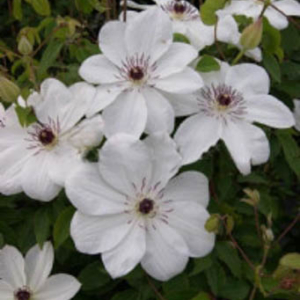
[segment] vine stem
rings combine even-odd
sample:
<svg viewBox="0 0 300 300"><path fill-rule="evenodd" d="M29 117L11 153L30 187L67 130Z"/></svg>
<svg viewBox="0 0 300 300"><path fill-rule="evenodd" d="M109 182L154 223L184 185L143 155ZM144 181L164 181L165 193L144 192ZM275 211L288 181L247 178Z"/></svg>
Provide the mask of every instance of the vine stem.
<svg viewBox="0 0 300 300"><path fill-rule="evenodd" d="M216 45L217 49L217 50L219 54L222 59L223 60L225 61L226 59L223 52L222 52L221 48L217 39L217 34L218 22L217 22L214 27L214 41Z"/></svg>
<svg viewBox="0 0 300 300"><path fill-rule="evenodd" d="M298 215L296 217L290 224L280 235L276 241L275 243L279 243L284 236L298 223L299 220L300 222L300 213L298 213Z"/></svg>
<svg viewBox="0 0 300 300"><path fill-rule="evenodd" d="M232 63L232 66L236 65L240 60L243 56L245 52L245 50L241 50L236 57Z"/></svg>
<svg viewBox="0 0 300 300"><path fill-rule="evenodd" d="M257 290L257 288L255 285L252 290L250 295L249 300L254 300L254 298L256 294Z"/></svg>
<svg viewBox="0 0 300 300"><path fill-rule="evenodd" d="M148 283L151 288L160 300L167 300L167 299L163 297L163 296L158 290L153 283L147 274L145 273Z"/></svg>
<svg viewBox="0 0 300 300"><path fill-rule="evenodd" d="M124 0L123 3L123 21L126 22L127 18L127 0Z"/></svg>

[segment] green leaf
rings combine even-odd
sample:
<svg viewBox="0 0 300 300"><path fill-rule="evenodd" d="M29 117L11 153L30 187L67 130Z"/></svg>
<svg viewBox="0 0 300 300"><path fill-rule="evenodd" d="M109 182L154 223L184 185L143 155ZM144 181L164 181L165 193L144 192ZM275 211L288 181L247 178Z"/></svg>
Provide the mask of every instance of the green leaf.
<svg viewBox="0 0 300 300"><path fill-rule="evenodd" d="M27 127L31 124L35 123L37 120L33 110L31 107L26 107L16 106L15 109L16 113L18 117L19 122L22 127Z"/></svg>
<svg viewBox="0 0 300 300"><path fill-rule="evenodd" d="M189 288L189 281L187 276L185 275L187 274L181 274L179 275L164 283L163 282L162 288L163 286L163 291L166 293L178 292L184 290L188 290Z"/></svg>
<svg viewBox="0 0 300 300"><path fill-rule="evenodd" d="M13 0L13 14L14 18L20 21L20 19L21 21L23 17L22 6L22 0Z"/></svg>
<svg viewBox="0 0 300 300"><path fill-rule="evenodd" d="M300 269L300 254L298 253L291 253L287 254L283 257L282 257L280 261L280 265L293 269Z"/></svg>
<svg viewBox="0 0 300 300"><path fill-rule="evenodd" d="M191 299L194 300L211 300L210 296L208 296L210 295L204 292L200 292L198 295Z"/></svg>
<svg viewBox="0 0 300 300"><path fill-rule="evenodd" d="M203 22L207 25L212 25L216 24L218 19L215 13L217 10L222 9L225 5L227 1L228 0L206 0L204 4L202 5L201 6L201 17Z"/></svg>
<svg viewBox="0 0 300 300"><path fill-rule="evenodd" d="M108 10L109 8L98 0L88 0L88 1L93 8L101 13L102 13Z"/></svg>
<svg viewBox="0 0 300 300"><path fill-rule="evenodd" d="M244 281L240 281L230 280L231 281L227 282L226 283L220 290L220 291L219 295L223 297L224 298L232 300L241 300L246 299L247 295L248 296L250 289L249 285Z"/></svg>
<svg viewBox="0 0 300 300"><path fill-rule="evenodd" d="M241 276L241 260L236 249L228 242L218 242L216 246L216 249L218 257L222 262L226 264L231 271L234 276L238 278L242 277Z"/></svg>
<svg viewBox="0 0 300 300"><path fill-rule="evenodd" d="M196 70L200 72L207 72L216 71L220 70L220 65L217 60L213 57L208 55L203 55L201 59L199 61L196 67Z"/></svg>
<svg viewBox="0 0 300 300"><path fill-rule="evenodd" d="M99 288L107 284L110 280L110 278L108 274L103 267L100 262L97 261L86 266L80 273L78 278L79 280L82 284L82 289L83 291L87 291Z"/></svg>
<svg viewBox="0 0 300 300"><path fill-rule="evenodd" d="M281 44L281 35L280 31L271 26L267 19L265 18L264 17L263 26L264 30L263 35L262 45L264 49L264 51L270 54L276 54Z"/></svg>
<svg viewBox="0 0 300 300"><path fill-rule="evenodd" d="M192 271L189 275L192 276L197 275L207 269L210 268L213 263L213 261L210 255L207 256L202 258L200 258L194 259L194 267Z"/></svg>
<svg viewBox="0 0 300 300"><path fill-rule="evenodd" d="M279 83L281 82L281 72L279 64L277 60L273 55L266 53L264 53L263 58L263 64L266 69L271 76L273 80Z"/></svg>
<svg viewBox="0 0 300 300"><path fill-rule="evenodd" d="M294 139L292 135L290 130L279 130L276 132L277 138L278 138L283 149L286 160L290 167L295 173L298 177L299 179L300 177L300 149L297 143Z"/></svg>
<svg viewBox="0 0 300 300"><path fill-rule="evenodd" d="M176 42L180 42L188 44L190 44L190 40L184 35L180 33L174 33L173 36L173 41Z"/></svg>
<svg viewBox="0 0 300 300"><path fill-rule="evenodd" d="M37 242L41 248L43 248L42 247L44 243L47 239L49 235L50 229L50 221L48 215L48 210L44 208L40 208L42 209L37 210L34 217L34 229Z"/></svg>
<svg viewBox="0 0 300 300"><path fill-rule="evenodd" d="M70 235L70 226L71 220L75 211L76 210L72 207L66 207L68 208L64 209L58 217L55 223L53 233L54 243L55 249L56 249L62 245L67 239Z"/></svg>
<svg viewBox="0 0 300 300"><path fill-rule="evenodd" d="M214 263L210 268L205 271L205 274L207 278L208 283L211 289L214 294L218 295L221 288L226 282L226 274L223 268L219 263L215 262Z"/></svg>
<svg viewBox="0 0 300 300"><path fill-rule="evenodd" d="M129 290L126 290L122 292L120 292L114 295L111 299L112 300L134 300L138 299L138 292L132 289L127 289Z"/></svg>
<svg viewBox="0 0 300 300"><path fill-rule="evenodd" d="M88 14L92 12L93 11L93 7L89 1L85 0L75 0L75 5L77 9L78 10L84 13L84 14Z"/></svg>
<svg viewBox="0 0 300 300"><path fill-rule="evenodd" d="M39 15L44 16L49 16L51 14L51 10L49 1L47 0L30 0L30 3L34 9Z"/></svg>

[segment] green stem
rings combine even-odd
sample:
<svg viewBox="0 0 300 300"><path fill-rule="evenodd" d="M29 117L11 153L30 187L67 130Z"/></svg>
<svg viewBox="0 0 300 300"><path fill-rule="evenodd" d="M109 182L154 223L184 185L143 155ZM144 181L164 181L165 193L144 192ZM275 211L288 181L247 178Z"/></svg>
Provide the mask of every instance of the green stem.
<svg viewBox="0 0 300 300"><path fill-rule="evenodd" d="M243 56L245 52L245 50L240 50L240 51L234 60L233 59L232 66L233 66L237 64Z"/></svg>

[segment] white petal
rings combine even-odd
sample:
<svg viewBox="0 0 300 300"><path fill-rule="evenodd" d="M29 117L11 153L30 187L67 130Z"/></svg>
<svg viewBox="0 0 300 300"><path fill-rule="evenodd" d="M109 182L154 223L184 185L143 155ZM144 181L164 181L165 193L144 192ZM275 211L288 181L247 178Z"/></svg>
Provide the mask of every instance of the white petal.
<svg viewBox="0 0 300 300"><path fill-rule="evenodd" d="M10 246L5 246L0 252L0 278L10 285L14 290L26 285L26 281L24 259L20 252L14 247Z"/></svg>
<svg viewBox="0 0 300 300"><path fill-rule="evenodd" d="M168 214L168 222L172 228L174 228L183 238L188 246L190 251L189 256L194 257L201 257L205 256L211 252L214 246L215 239L215 235L206 231L205 226L206 221L209 217L208 213L204 207L195 202L191 202L187 205L185 201L181 201L172 203L174 210L172 213Z"/></svg>
<svg viewBox="0 0 300 300"><path fill-rule="evenodd" d="M76 212L72 220L71 225L71 235L78 250L83 253L90 254L97 254L106 251L110 250L119 244L122 240L127 234L131 228L129 223L130 221L130 216L124 213L112 215L95 216L85 215L79 212Z"/></svg>
<svg viewBox="0 0 300 300"><path fill-rule="evenodd" d="M300 16L300 3L294 0L281 0L276 2L272 4L289 16Z"/></svg>
<svg viewBox="0 0 300 300"><path fill-rule="evenodd" d="M246 51L245 54L245 56L249 57L256 61L257 62L261 62L262 60L262 52L260 48L254 48L256 49Z"/></svg>
<svg viewBox="0 0 300 300"><path fill-rule="evenodd" d="M127 54L126 52L126 48L124 40L126 24L120 21L110 21L105 24L101 29L99 33L99 45L101 50L108 59L113 63L120 67L122 66L122 63L125 59Z"/></svg>
<svg viewBox="0 0 300 300"><path fill-rule="evenodd" d="M142 93L135 89L134 90L122 93L118 97L115 102L105 109L103 113L103 117L105 124L104 132L107 137L109 137L117 133L126 133L138 137L142 134L145 128L147 119L147 109L144 97L143 97Z"/></svg>
<svg viewBox="0 0 300 300"><path fill-rule="evenodd" d="M168 50L156 63L157 67L154 72L153 76L157 75L156 74L162 78L172 74L177 73L183 70L192 60L196 58L198 54L196 50L191 46L187 44L183 43L173 43Z"/></svg>
<svg viewBox="0 0 300 300"><path fill-rule="evenodd" d="M295 127L299 132L300 130L300 100L295 99L293 102L294 102L294 107L295 105L294 112L294 116L296 124L295 123Z"/></svg>
<svg viewBox="0 0 300 300"><path fill-rule="evenodd" d="M216 144L220 137L221 124L215 119L207 116L203 114L198 114L183 121L177 130L174 137L176 143L177 143L179 151L183 157L183 164L188 164L196 161L212 146Z"/></svg>
<svg viewBox="0 0 300 300"><path fill-rule="evenodd" d="M230 15L229 15L222 18L218 21L217 28L217 39L222 42L236 45L239 41L240 35L238 28L238 26L234 18Z"/></svg>
<svg viewBox="0 0 300 300"><path fill-rule="evenodd" d="M151 80L151 84L156 88L160 89L167 92L174 93L182 94L191 93L203 87L203 81L199 73L188 67L182 71L178 73L162 78Z"/></svg>
<svg viewBox="0 0 300 300"><path fill-rule="evenodd" d="M12 287L4 281L2 280L0 280L0 290L1 300L13 300L15 299L14 295L14 291Z"/></svg>
<svg viewBox="0 0 300 300"><path fill-rule="evenodd" d="M25 193L30 197L34 199L47 202L53 200L57 196L62 187L54 183L50 177L49 172L50 165L48 164L52 161L48 159L47 153L41 152L40 153L30 158L25 165L22 171L21 179L22 187Z"/></svg>
<svg viewBox="0 0 300 300"><path fill-rule="evenodd" d="M251 0L246 0L242 1L234 1L228 2L224 9L218 10L217 13L218 16L235 15L245 15L249 17L256 17L260 12L260 6Z"/></svg>
<svg viewBox="0 0 300 300"><path fill-rule="evenodd" d="M25 258L25 270L27 277L27 284L31 290L35 291L41 288L44 284L50 273L52 269L54 257L54 251L52 246L50 242L46 242L43 246L43 249L41 250L38 245L35 246L28 251Z"/></svg>
<svg viewBox="0 0 300 300"><path fill-rule="evenodd" d="M207 86L211 86L213 83L215 86L219 84L219 83L224 84L226 79L227 74L230 68L231 68L229 64L225 62L219 62L220 66L220 70L219 71L215 71L203 73L200 73L206 87Z"/></svg>
<svg viewBox="0 0 300 300"><path fill-rule="evenodd" d="M175 245L169 245L159 231L152 228L146 232L146 239L147 247L145 256L143 258L141 263L146 272L156 279L162 281L166 281L175 276L181 273L185 268L187 264L188 260L188 255L186 255L179 253L174 249Z"/></svg>
<svg viewBox="0 0 300 300"><path fill-rule="evenodd" d="M162 92L162 94L171 104L175 112L175 116L179 117L180 116L185 116L193 114L199 111L199 108L196 94L187 94L183 95L164 92Z"/></svg>
<svg viewBox="0 0 300 300"><path fill-rule="evenodd" d="M144 97L146 101L147 109L147 115L146 132L149 133L161 132L159 131L171 133L174 128L174 120L175 118L174 111L170 103L164 97L161 93L156 90L152 88L145 88L142 92Z"/></svg>
<svg viewBox="0 0 300 300"><path fill-rule="evenodd" d="M99 173L97 164L84 163L78 168L67 178L65 186L67 195L73 205L83 213L90 215L102 215L119 213L124 211L124 202L126 198L104 182Z"/></svg>
<svg viewBox="0 0 300 300"><path fill-rule="evenodd" d="M119 71L117 67L112 63L103 55L94 55L86 59L82 64L79 70L79 73L82 78L87 81L94 84L102 84L113 83L118 81L117 76L119 75Z"/></svg>
<svg viewBox="0 0 300 300"><path fill-rule="evenodd" d="M287 18L282 14L277 11L271 7L269 7L266 11L264 15L268 20L273 27L279 30L285 29L288 25L289 23Z"/></svg>
<svg viewBox="0 0 300 300"><path fill-rule="evenodd" d="M177 173L181 164L181 157L177 151L176 145L169 135L165 133L161 133L153 135L147 137L144 141L151 153L152 167L152 177L151 184L157 188L165 187L166 183Z"/></svg>
<svg viewBox="0 0 300 300"><path fill-rule="evenodd" d="M247 97L247 119L251 121L258 122L272 127L279 128L288 128L294 126L295 122L292 112L290 111L288 107L274 97L270 95L256 95L258 96Z"/></svg>
<svg viewBox="0 0 300 300"><path fill-rule="evenodd" d="M187 207L191 204L187 204L187 202L195 202L202 205L202 206L207 207L209 200L209 192L208 179L203 174L199 172L190 171L188 172L184 172L174 178L169 182L164 191L164 199L169 199L176 202L184 202Z"/></svg>
<svg viewBox="0 0 300 300"><path fill-rule="evenodd" d="M134 269L136 265L140 262L144 255L146 250L145 229L140 227L137 223L133 225L129 233L125 236L121 243L111 250L103 253L102 258L105 268L111 276L113 278L117 278L123 276L127 274Z"/></svg>
<svg viewBox="0 0 300 300"><path fill-rule="evenodd" d="M125 90L126 86L123 81L123 83L111 84L107 84L100 86L99 85L96 89L96 93L86 113L87 117L90 117L102 110L113 102L117 98L119 94Z"/></svg>
<svg viewBox="0 0 300 300"><path fill-rule="evenodd" d="M136 193L136 188L146 188L150 181L151 180L152 172L151 153L144 143L129 135L120 134L112 137L106 142L100 153L100 172L105 181L118 190L127 195L132 195Z"/></svg>
<svg viewBox="0 0 300 300"><path fill-rule="evenodd" d="M43 286L34 294L33 298L40 300L68 300L74 297L79 290L81 285L75 277L65 274L58 274L52 276L48 278Z"/></svg>
<svg viewBox="0 0 300 300"><path fill-rule="evenodd" d="M227 73L225 83L226 84L235 88L244 95L267 94L269 93L270 85L270 80L268 75L264 68L261 67L254 64L245 63L238 65L229 68Z"/></svg>
<svg viewBox="0 0 300 300"><path fill-rule="evenodd" d="M150 63L153 63L166 52L169 48L172 42L173 37L172 30L172 23L168 17L161 8L155 7L142 12L130 22L128 24L125 31L125 38L127 50L130 55L140 54L139 55L144 54L145 57L150 57Z"/></svg>

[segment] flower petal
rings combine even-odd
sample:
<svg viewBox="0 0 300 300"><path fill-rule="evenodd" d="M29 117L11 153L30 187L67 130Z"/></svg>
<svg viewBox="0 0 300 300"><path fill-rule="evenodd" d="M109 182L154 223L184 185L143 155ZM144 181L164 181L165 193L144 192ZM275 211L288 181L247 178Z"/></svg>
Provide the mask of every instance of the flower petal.
<svg viewBox="0 0 300 300"><path fill-rule="evenodd" d="M101 55L95 55L91 56L84 61L79 69L79 73L82 78L88 82L95 84L101 84L114 83L120 80L116 77L120 74L117 66L110 62L105 56L100 54Z"/></svg>
<svg viewBox="0 0 300 300"><path fill-rule="evenodd" d="M105 144L100 153L100 172L105 181L121 192L127 195L135 195L136 191L135 189L141 187L148 188L145 185L149 183L151 179L152 173L151 153L144 143L132 136L123 134L118 134L109 139Z"/></svg>
<svg viewBox="0 0 300 300"><path fill-rule="evenodd" d="M127 92L120 94L116 101L104 110L103 114L103 118L105 123L104 132L107 137L109 137L117 133L126 133L138 137L142 134L145 128L147 119L147 109L144 97L143 97L142 93L135 89Z"/></svg>
<svg viewBox="0 0 300 300"><path fill-rule="evenodd" d="M47 279L45 283L34 295L34 299L43 300L68 300L74 297L79 290L81 285L75 277L65 274L59 274L51 276Z"/></svg>
<svg viewBox="0 0 300 300"><path fill-rule="evenodd" d="M155 7L142 12L130 22L127 25L125 32L125 37L127 52L132 55L138 54L143 55L150 58L150 63L154 63L158 59L168 50L172 42L173 37L172 28L172 23L168 17L161 8Z"/></svg>
<svg viewBox="0 0 300 300"><path fill-rule="evenodd" d="M289 22L287 18L282 14L271 7L270 8L269 6L264 15L268 20L273 27L279 30L286 29L284 28L288 27Z"/></svg>
<svg viewBox="0 0 300 300"><path fill-rule="evenodd" d="M256 96L247 97L247 119L252 122L258 122L272 127L279 128L288 128L294 126L295 122L292 112L290 111L288 107L274 97L270 95L258 95Z"/></svg>
<svg viewBox="0 0 300 300"><path fill-rule="evenodd" d="M47 153L41 152L36 155L30 158L26 163L22 171L21 180L22 187L25 193L30 197L34 199L47 202L53 200L59 193L62 187L54 183L50 177L49 173L49 169L52 165L48 164L52 161L48 157Z"/></svg>
<svg viewBox="0 0 300 300"><path fill-rule="evenodd" d="M45 242L41 251L38 245L35 246L28 251L25 258L25 271L27 278L27 284L31 290L35 291L40 289L44 284L50 273L52 269L54 258L54 251L51 242Z"/></svg>
<svg viewBox="0 0 300 300"><path fill-rule="evenodd" d="M238 65L229 68L227 73L225 83L226 84L235 88L244 95L267 94L269 93L270 85L270 80L268 75L264 68L261 67L254 64L245 63Z"/></svg>
<svg viewBox="0 0 300 300"><path fill-rule="evenodd" d="M14 247L10 246L5 246L0 252L0 278L8 284L15 290L25 285L26 285L25 266L23 257L19 251Z"/></svg>
<svg viewBox="0 0 300 300"><path fill-rule="evenodd" d="M238 26L234 18L230 15L229 15L222 18L218 21L217 28L217 39L222 42L231 44L235 45L239 42L240 34L238 28Z"/></svg>
<svg viewBox="0 0 300 300"><path fill-rule="evenodd" d="M182 94L191 93L203 87L203 81L200 75L195 71L189 67L186 67L184 70L178 73L174 74L168 76L163 78L153 79L150 84L156 88L171 93L175 93Z"/></svg>
<svg viewBox="0 0 300 300"><path fill-rule="evenodd" d="M71 225L71 235L78 250L83 253L90 254L96 254L108 251L117 246L128 233L131 228L129 224L130 220L130 216L122 212L120 214L96 216L85 215L79 212L76 212L72 220Z"/></svg>
<svg viewBox="0 0 300 300"><path fill-rule="evenodd" d="M9 284L2 280L0 280L0 290L1 300L14 300L14 291L12 287Z"/></svg>
<svg viewBox="0 0 300 300"><path fill-rule="evenodd" d="M134 269L136 265L140 262L144 255L146 250L145 229L140 227L136 222L131 228L130 232L125 236L121 243L111 250L103 253L102 258L105 268L111 276L113 278L117 278L123 276L127 274Z"/></svg>
<svg viewBox="0 0 300 300"><path fill-rule="evenodd" d="M300 3L294 0L282 0L275 2L273 5L285 13L286 15L291 16L300 16Z"/></svg>
<svg viewBox="0 0 300 300"><path fill-rule="evenodd" d="M174 128L174 120L175 118L174 111L167 99L165 99L163 95L156 90L152 88L145 88L142 92L144 97L146 101L147 109L147 120L145 132L149 133L162 132L166 132L171 133Z"/></svg>
<svg viewBox="0 0 300 300"><path fill-rule="evenodd" d="M198 114L191 117L182 122L175 134L174 138L178 146L179 151L183 158L183 164L188 164L196 161L212 146L216 144L220 137L221 124L215 119L207 116L203 114Z"/></svg>
<svg viewBox="0 0 300 300"><path fill-rule="evenodd" d="M102 51L107 58L114 64L120 67L122 66L122 63L125 59L127 54L126 51L125 40L124 40L126 24L120 21L110 21L105 24L101 29L99 33L99 46Z"/></svg>
<svg viewBox="0 0 300 300"><path fill-rule="evenodd" d="M174 209L173 213L168 214L168 221L171 227L175 229L183 238L188 246L190 251L189 256L194 257L201 257L205 256L211 252L214 246L215 239L215 235L206 231L205 226L206 221L209 217L208 213L204 207L195 202L190 201L188 206L185 201L180 201L178 202L173 202L172 205Z"/></svg>
<svg viewBox="0 0 300 300"><path fill-rule="evenodd" d="M164 199L170 199L175 202L180 202L182 201L195 202L202 205L202 206L207 207L209 200L209 195L208 180L205 175L199 172L190 171L188 172L184 172L172 179L167 185L164 191ZM188 207L190 204L184 203Z"/></svg>

